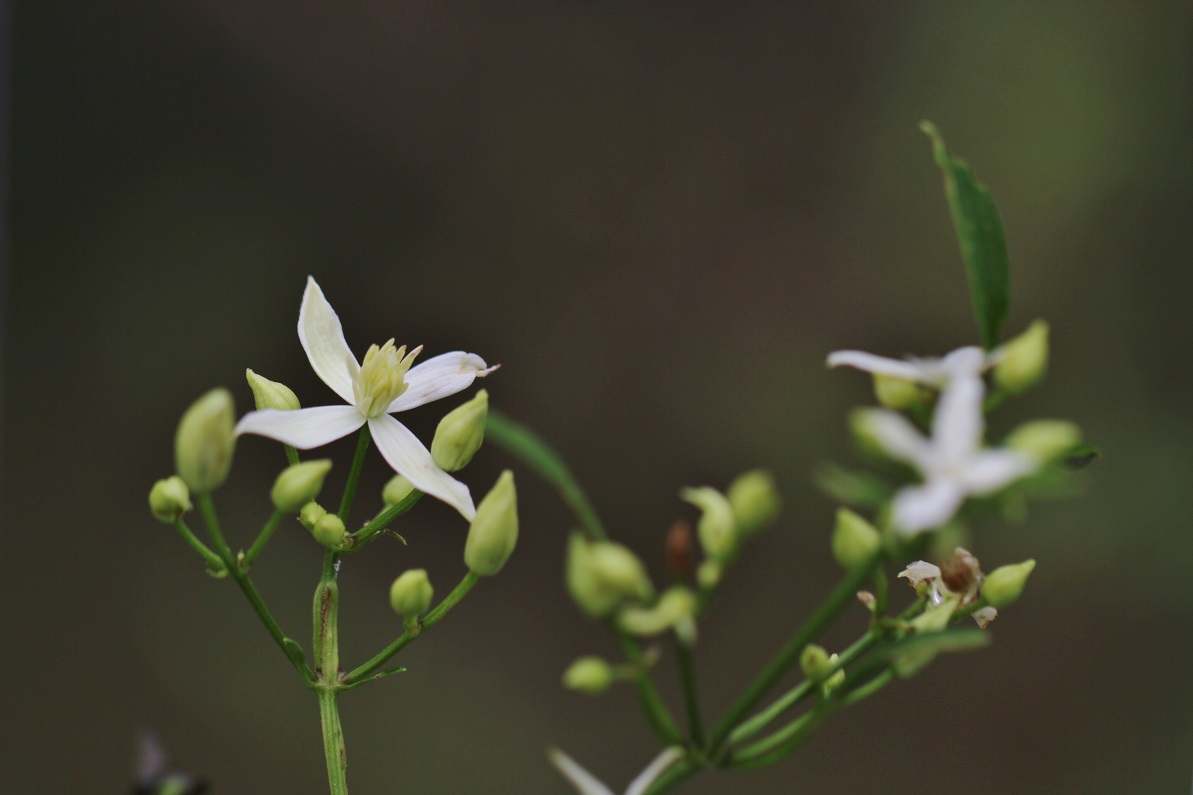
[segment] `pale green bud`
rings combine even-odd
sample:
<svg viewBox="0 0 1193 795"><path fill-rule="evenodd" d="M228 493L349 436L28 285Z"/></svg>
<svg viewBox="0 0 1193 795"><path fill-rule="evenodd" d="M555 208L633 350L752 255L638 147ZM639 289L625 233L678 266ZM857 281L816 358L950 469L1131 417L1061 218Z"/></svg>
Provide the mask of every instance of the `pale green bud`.
<svg viewBox="0 0 1193 795"><path fill-rule="evenodd" d="M481 389L474 398L448 413L438 424L431 447L433 461L444 471L453 472L462 469L473 457L482 444L487 416L488 404L487 392Z"/></svg>
<svg viewBox="0 0 1193 795"><path fill-rule="evenodd" d="M643 565L632 551L618 543L606 541L589 542L579 533L573 533L569 542L566 575L569 590L580 607L592 617L605 617L625 601L650 599L653 590Z"/></svg>
<svg viewBox="0 0 1193 795"><path fill-rule="evenodd" d="M712 487L700 487L681 490L681 498L701 509L702 514L697 526L697 535L706 556L722 563L730 561L736 552L739 539L733 508L726 497Z"/></svg>
<svg viewBox="0 0 1193 795"><path fill-rule="evenodd" d="M1005 444L1010 448L1030 453L1045 461L1055 460L1081 442L1081 433L1079 427L1074 423L1058 420L1037 420L1020 425L1007 437Z"/></svg>
<svg viewBox="0 0 1193 795"><path fill-rule="evenodd" d="M711 589L717 586L720 582L723 575L723 568L721 564L714 560L706 560L700 564L697 570L697 583L703 589Z"/></svg>
<svg viewBox="0 0 1193 795"><path fill-rule="evenodd" d="M1005 390L1012 393L1022 392L1037 383L1045 374L1049 355L1049 328L1047 323L1038 319L1024 332L1002 346L1000 358L993 371L995 382Z"/></svg>
<svg viewBox="0 0 1193 795"><path fill-rule="evenodd" d="M645 636L658 634L694 616L697 603L695 594L688 588L681 586L675 586L663 593L656 604L650 608L637 605L630 605L622 609L618 616L617 621L621 629L634 635Z"/></svg>
<svg viewBox="0 0 1193 795"><path fill-rule="evenodd" d="M771 473L758 469L744 473L731 482L727 490L726 495L732 509L738 531L744 536L748 536L771 525L779 514L781 507L781 499Z"/></svg>
<svg viewBox="0 0 1193 795"><path fill-rule="evenodd" d="M877 529L859 515L846 508L839 508L837 514L831 542L833 556L841 566L847 570L851 570L863 563L875 553L881 545L881 536Z"/></svg>
<svg viewBox="0 0 1193 795"><path fill-rule="evenodd" d="M816 682L822 681L829 676L829 672L832 666L829 655L823 647L815 644L810 644L802 650L799 658L801 669L806 677Z"/></svg>
<svg viewBox="0 0 1193 795"><path fill-rule="evenodd" d="M563 675L563 684L569 689L588 694L598 694L608 689L618 678L613 667L603 659L593 656L585 656L577 659L570 665Z"/></svg>
<svg viewBox="0 0 1193 795"><path fill-rule="evenodd" d="M1034 559L1030 559L1021 563L1003 566L996 569L987 575L981 586L981 594L990 605L996 608L1002 608L1016 601L1022 594L1028 577L1035 567L1036 563Z"/></svg>
<svg viewBox="0 0 1193 795"><path fill-rule="evenodd" d="M327 513L316 521L311 529L312 534L319 543L330 549L339 549L346 534L345 523L335 514Z"/></svg>
<svg viewBox="0 0 1193 795"><path fill-rule="evenodd" d="M318 521L328 514L327 510L315 502L309 502L300 509L299 514L300 523L309 530L313 530Z"/></svg>
<svg viewBox="0 0 1193 795"><path fill-rule="evenodd" d="M192 508L189 491L184 481L176 475L162 480L158 480L153 486L149 495L149 503L153 516L163 522L172 523Z"/></svg>
<svg viewBox="0 0 1193 795"><path fill-rule="evenodd" d="M416 489L408 479L401 475L396 475L386 483L381 497L387 506L399 505L411 493Z"/></svg>
<svg viewBox="0 0 1193 795"><path fill-rule="evenodd" d="M187 410L180 422L175 437L175 452L177 473L185 482L192 492L200 495L210 493L224 482L230 470L235 445L234 424L235 411L232 396L226 389L220 388L206 393Z"/></svg>
<svg viewBox="0 0 1193 795"><path fill-rule="evenodd" d="M859 408L852 411L849 416L849 425L857 445L862 452L883 458L888 458L888 454L876 435L874 431L875 423L880 421L884 413L883 410L871 408Z"/></svg>
<svg viewBox="0 0 1193 795"><path fill-rule="evenodd" d="M920 402L920 387L913 381L879 373L873 373L873 388L878 402L885 407L895 410L905 410Z"/></svg>
<svg viewBox="0 0 1193 795"><path fill-rule="evenodd" d="M332 460L323 459L303 462L290 466L278 476L271 491L271 498L275 508L284 513L298 513L319 494L326 476L332 465Z"/></svg>
<svg viewBox="0 0 1193 795"><path fill-rule="evenodd" d="M429 609L433 596L433 588L424 569L413 569L405 572L395 579L391 586L390 593L390 604L394 611L408 620L414 619L423 614Z"/></svg>
<svg viewBox="0 0 1193 795"><path fill-rule="evenodd" d="M826 679L824 680L823 685L824 691L826 695L839 686L844 683L846 677L845 670L842 668L836 671ZM828 661L833 666L837 665L839 661L839 656L836 652L829 656Z"/></svg>
<svg viewBox="0 0 1193 795"><path fill-rule="evenodd" d="M283 384L271 380L257 374L250 369L246 369L246 379L252 392L256 409L295 410L301 408L301 404L293 391Z"/></svg>
<svg viewBox="0 0 1193 795"><path fill-rule="evenodd" d="M483 498L478 507L467 537L464 558L466 564L472 572L484 576L494 575L501 570L515 547L518 535L518 521L515 486L512 472L507 470L502 473L493 489Z"/></svg>

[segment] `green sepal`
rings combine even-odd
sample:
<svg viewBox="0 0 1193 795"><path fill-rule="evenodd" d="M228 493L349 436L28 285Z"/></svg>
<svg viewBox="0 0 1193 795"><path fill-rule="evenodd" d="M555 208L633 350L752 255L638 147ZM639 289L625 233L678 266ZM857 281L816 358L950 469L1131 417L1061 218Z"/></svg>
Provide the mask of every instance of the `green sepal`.
<svg viewBox="0 0 1193 795"><path fill-rule="evenodd" d="M1009 266L1005 239L999 215L987 188L976 179L971 166L948 151L937 129L931 122L922 121L919 128L932 140L934 157L944 176L946 196L969 280L973 306L983 347L990 351L997 345L1000 327L1007 315L1009 304Z"/></svg>

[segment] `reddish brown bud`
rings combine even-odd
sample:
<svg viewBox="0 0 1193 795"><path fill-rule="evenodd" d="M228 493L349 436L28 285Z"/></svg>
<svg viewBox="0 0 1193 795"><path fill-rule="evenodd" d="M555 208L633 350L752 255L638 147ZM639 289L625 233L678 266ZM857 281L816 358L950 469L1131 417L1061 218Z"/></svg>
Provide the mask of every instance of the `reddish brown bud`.
<svg viewBox="0 0 1193 795"><path fill-rule="evenodd" d="M694 568L694 554L691 525L682 520L677 520L670 527L667 534L665 544L665 558L667 569L675 580L686 580L690 577Z"/></svg>
<svg viewBox="0 0 1193 795"><path fill-rule="evenodd" d="M954 593L966 596L975 591L981 580L982 576L979 563L975 556L963 548L958 548L940 564L942 582L948 589Z"/></svg>

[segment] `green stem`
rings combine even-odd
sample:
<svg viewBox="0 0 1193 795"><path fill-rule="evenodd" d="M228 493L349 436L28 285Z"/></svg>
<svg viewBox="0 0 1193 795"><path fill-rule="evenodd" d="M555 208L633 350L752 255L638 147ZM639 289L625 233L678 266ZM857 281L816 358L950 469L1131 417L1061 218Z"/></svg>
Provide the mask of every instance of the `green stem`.
<svg viewBox="0 0 1193 795"><path fill-rule="evenodd" d="M345 551L356 551L372 540L397 517L410 510L419 500L424 493L416 489L410 492L401 502L389 506L363 527L351 535L352 543Z"/></svg>
<svg viewBox="0 0 1193 795"><path fill-rule="evenodd" d="M855 597L859 587L866 582L881 563L884 553L879 551L849 573L817 611L795 634L773 659L764 671L758 676L718 723L713 733L710 748L710 755L715 756L731 732L798 660L800 654Z"/></svg>
<svg viewBox="0 0 1193 795"><path fill-rule="evenodd" d="M348 514L351 508L364 462L365 456L371 440L371 435L367 422L361 429L352 465L345 488L338 514L340 519L346 523L348 518Z"/></svg>
<svg viewBox="0 0 1193 795"><path fill-rule="evenodd" d="M669 768L646 789L643 795L659 795L677 785L702 769L687 759L682 759Z"/></svg>
<svg viewBox="0 0 1193 795"><path fill-rule="evenodd" d="M275 510L272 516L267 522L250 548L239 561L240 566L242 570L247 570L259 555L274 533L285 515L280 511Z"/></svg>
<svg viewBox="0 0 1193 795"><path fill-rule="evenodd" d="M210 494L204 494L197 497L200 513L218 554L223 560L229 571L235 569L233 554L221 531Z"/></svg>
<svg viewBox="0 0 1193 795"><path fill-rule="evenodd" d="M338 692L334 689L318 689L317 694L319 704L330 795L347 795L346 770L347 766L346 751L340 718L338 712L337 698Z"/></svg>
<svg viewBox="0 0 1193 795"><path fill-rule="evenodd" d="M227 569L224 560L196 537L183 520L180 518L174 521L174 525L186 543L202 556L206 562L210 571L221 576L227 573Z"/></svg>
<svg viewBox="0 0 1193 795"><path fill-rule="evenodd" d="M643 655L636 641L625 632L617 631L617 636L624 654L636 672L635 683L639 698L640 706L652 729L665 745L684 745L684 740L681 734L649 675L649 671L643 661Z"/></svg>
<svg viewBox="0 0 1193 795"><path fill-rule="evenodd" d="M451 609L463 599L479 580L479 575L470 571L448 595L419 621L417 627L412 631L405 631L379 653L362 665L350 672L342 678L344 684L354 686L380 668L406 645L440 621Z"/></svg>
<svg viewBox="0 0 1193 795"><path fill-rule="evenodd" d="M604 526L588 498L573 476L562 458L543 440L528 428L490 409L487 416L486 433L496 444L521 461L556 490L561 499L570 509L591 539L605 540L607 536Z"/></svg>
<svg viewBox="0 0 1193 795"><path fill-rule="evenodd" d="M692 649L676 635L675 642L676 658L685 705L689 723L689 733L693 744L700 749L704 746L704 733L695 674Z"/></svg>
<svg viewBox="0 0 1193 795"><path fill-rule="evenodd" d="M290 465L295 465L300 461L297 449L289 445L285 445L284 448L286 457Z"/></svg>
<svg viewBox="0 0 1193 795"><path fill-rule="evenodd" d="M321 578L313 602L313 633L314 651L317 669L313 685L319 701L326 764L331 795L347 795L346 770L346 748L338 710L337 697L343 686L340 674L338 640L338 617L339 595L336 579L338 555L329 549L325 554Z"/></svg>

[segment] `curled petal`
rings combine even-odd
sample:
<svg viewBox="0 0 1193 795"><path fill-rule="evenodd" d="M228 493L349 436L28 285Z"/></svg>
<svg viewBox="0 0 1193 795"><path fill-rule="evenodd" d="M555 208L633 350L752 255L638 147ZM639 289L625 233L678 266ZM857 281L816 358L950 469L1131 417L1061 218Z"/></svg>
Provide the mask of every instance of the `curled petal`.
<svg viewBox="0 0 1193 795"><path fill-rule="evenodd" d="M860 351L844 350L831 353L826 360L829 367L848 366L869 372L920 382L930 382L936 360L907 361L888 358Z"/></svg>
<svg viewBox="0 0 1193 795"><path fill-rule="evenodd" d="M923 560L919 560L910 564L901 572L896 576L900 578L906 577L913 588L921 582L927 580L933 580L941 577L941 571L939 567Z"/></svg>
<svg viewBox="0 0 1193 795"><path fill-rule="evenodd" d="M920 486L904 488L897 493L892 505L892 522L898 532L907 535L914 534L940 526L950 520L965 498L965 492L961 485L952 480L944 478L932 479Z"/></svg>
<svg viewBox="0 0 1193 795"><path fill-rule="evenodd" d="M996 608L988 606L974 612L972 616L979 628L984 629L997 617L998 612Z"/></svg>
<svg viewBox="0 0 1193 795"><path fill-rule="evenodd" d="M364 425L366 418L353 406L330 406L291 410L269 409L247 413L235 427L236 434L256 434L279 441L299 449L309 449L327 444L352 433Z"/></svg>
<svg viewBox="0 0 1193 795"><path fill-rule="evenodd" d="M451 477L434 463L430 453L408 429L390 415L382 415L368 420L373 440L384 458L397 473L407 478L416 488L445 502L455 508L470 522L474 517L476 512L467 486Z"/></svg>
<svg viewBox="0 0 1193 795"><path fill-rule="evenodd" d="M312 277L308 277L299 316L298 331L301 343L315 372L332 390L349 404L355 405L353 382L359 371L358 362L347 345L339 318Z"/></svg>
<svg viewBox="0 0 1193 795"><path fill-rule="evenodd" d="M1018 451L1006 450L991 450L979 454L971 458L959 474L960 480L969 493L979 496L990 494L1033 472L1038 467L1038 461L1035 457Z"/></svg>
<svg viewBox="0 0 1193 795"><path fill-rule="evenodd" d="M485 361L476 354L457 351L436 356L411 368L405 377L407 389L389 405L387 412L392 413L407 410L456 393L465 389L472 384L475 378L485 376L497 367L487 367Z"/></svg>

